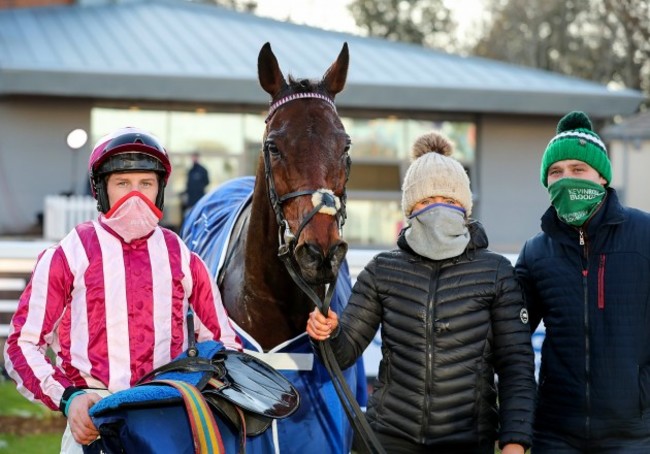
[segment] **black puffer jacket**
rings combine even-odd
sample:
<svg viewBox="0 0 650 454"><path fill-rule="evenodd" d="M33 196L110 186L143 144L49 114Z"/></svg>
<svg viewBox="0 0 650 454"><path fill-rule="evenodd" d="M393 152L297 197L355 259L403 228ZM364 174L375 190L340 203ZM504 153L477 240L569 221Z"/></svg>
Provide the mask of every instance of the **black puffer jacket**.
<svg viewBox="0 0 650 454"><path fill-rule="evenodd" d="M378 254L359 275L348 305L340 318L340 329L331 341L342 368L348 367L362 354L381 324L383 358L380 365L377 388L369 400L367 416L374 431L428 445L486 443L498 437L501 445L512 442L530 446L535 393L534 359L527 320L521 293L510 262L502 256L487 250L487 238L481 225L475 221L470 224L471 240L465 252L457 258L435 261L419 256L410 249L402 235L398 241L399 249ZM495 370L499 376L499 409L494 377Z"/></svg>
<svg viewBox="0 0 650 454"><path fill-rule="evenodd" d="M549 208L542 218L542 232L526 242L520 254L516 269L525 290L533 327L543 318L547 333L543 344L538 406L535 424L544 434L550 431L570 439L580 438L594 440L650 437L650 281L650 214L620 205L615 191L609 188L606 201L586 226L579 230L559 221L554 208Z"/></svg>

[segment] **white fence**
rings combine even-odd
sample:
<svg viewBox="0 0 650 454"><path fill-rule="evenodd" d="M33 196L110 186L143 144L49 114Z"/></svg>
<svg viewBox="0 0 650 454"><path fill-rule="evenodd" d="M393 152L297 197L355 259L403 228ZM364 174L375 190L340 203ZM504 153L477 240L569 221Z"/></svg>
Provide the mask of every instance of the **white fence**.
<svg viewBox="0 0 650 454"><path fill-rule="evenodd" d="M18 304L18 300L0 300L0 313L12 314L16 311ZM25 280L19 279L9 281L8 279L0 278L0 288L4 288L13 289L20 287L24 288L26 284ZM4 338L8 337L9 333L9 324L0 324L0 338Z"/></svg>
<svg viewBox="0 0 650 454"><path fill-rule="evenodd" d="M12 241L0 240L0 291L5 295L5 299L0 300L0 314L5 314L5 319L16 311L18 302L17 295L20 295L27 285L27 280L35 262L36 258L41 251L50 246L53 242L43 241ZM2 344L2 339L7 337L9 332L9 324L0 322L0 344Z"/></svg>
<svg viewBox="0 0 650 454"><path fill-rule="evenodd" d="M97 202L91 196L58 196L50 195L45 197L44 222L43 236L47 240L59 241L78 224L96 218L98 214L97 207Z"/></svg>

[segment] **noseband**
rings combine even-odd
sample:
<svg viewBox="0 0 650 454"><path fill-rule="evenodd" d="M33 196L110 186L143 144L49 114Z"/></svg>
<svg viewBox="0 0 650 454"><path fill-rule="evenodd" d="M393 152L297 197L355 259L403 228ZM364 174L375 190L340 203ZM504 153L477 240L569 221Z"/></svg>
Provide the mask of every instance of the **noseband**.
<svg viewBox="0 0 650 454"><path fill-rule="evenodd" d="M340 231L345 223L347 215L346 210L346 201L347 197L344 184L344 191L341 197L336 196L332 190L324 188L296 191L278 196L274 182L270 157L270 142L265 139L263 153L268 194L279 228L278 236L280 253L287 252L295 247L295 242L309 221L318 213L328 214L335 217ZM289 200L301 196L311 196L313 208L303 219L295 235L291 231L289 224L284 215L281 204ZM325 95L317 93L295 93L280 99L271 105L266 121L267 123L278 108L288 102L298 99L313 98L325 101L336 111L333 100ZM345 185L349 177L351 160L348 155L346 162L345 177Z"/></svg>

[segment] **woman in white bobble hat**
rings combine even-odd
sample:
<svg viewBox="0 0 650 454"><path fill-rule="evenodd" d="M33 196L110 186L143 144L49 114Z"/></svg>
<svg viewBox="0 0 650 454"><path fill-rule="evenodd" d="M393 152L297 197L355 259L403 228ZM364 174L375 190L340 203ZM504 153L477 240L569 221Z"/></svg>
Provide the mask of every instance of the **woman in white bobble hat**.
<svg viewBox="0 0 650 454"><path fill-rule="evenodd" d="M326 318L316 309L310 316L306 331L315 342L329 339L342 369L351 366L363 352L381 325L382 355L376 387L368 403L367 420L387 453L493 454L496 441L504 454L522 454L531 444L535 394L534 361L527 315L520 288L509 260L487 249L488 240L481 224L468 218L473 208L469 180L463 166L451 156L454 148L444 136L434 132L420 137L413 146L411 163L403 183L402 208L408 223L400 233L396 249L376 255L359 275L348 304L340 318L331 310Z"/></svg>

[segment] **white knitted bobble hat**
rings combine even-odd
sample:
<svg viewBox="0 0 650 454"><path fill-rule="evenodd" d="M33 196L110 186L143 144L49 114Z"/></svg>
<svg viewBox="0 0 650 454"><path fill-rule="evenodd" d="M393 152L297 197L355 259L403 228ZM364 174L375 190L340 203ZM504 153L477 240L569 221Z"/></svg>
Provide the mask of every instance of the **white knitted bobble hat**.
<svg viewBox="0 0 650 454"><path fill-rule="evenodd" d="M452 143L444 136L436 131L421 136L414 142L411 153L412 162L406 173L402 187L402 209L405 216L409 216L415 204L428 197L440 196L451 198L459 202L466 211L466 217L470 216L472 209L472 198L469 179L467 174L460 162L450 156L454 151Z"/></svg>

